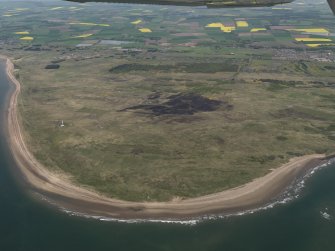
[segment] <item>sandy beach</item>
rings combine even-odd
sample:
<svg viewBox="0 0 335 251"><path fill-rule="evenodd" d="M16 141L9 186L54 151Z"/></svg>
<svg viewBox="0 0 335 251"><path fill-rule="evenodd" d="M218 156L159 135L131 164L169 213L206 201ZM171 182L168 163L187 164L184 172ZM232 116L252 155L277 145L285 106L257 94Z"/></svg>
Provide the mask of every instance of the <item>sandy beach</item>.
<svg viewBox="0 0 335 251"><path fill-rule="evenodd" d="M33 191L37 192L45 196L49 201L58 206L68 210L90 215L96 215L121 219L188 219L195 217L211 214L229 214L240 211L253 209L265 205L283 193L287 187L300 177L313 168L326 162L327 158L322 154L316 154L293 158L288 163L277 168L263 177L258 178L242 186L217 193L190 199L178 200L178 199L167 202L134 202L124 201L106 197L97 193L75 185L65 178L51 172L35 159L25 142L19 119L17 104L21 86L18 80L13 75L14 67L13 63L7 57L7 73L8 77L15 88L11 94L8 105L7 122L8 143L13 156L16 162L20 175Z"/></svg>

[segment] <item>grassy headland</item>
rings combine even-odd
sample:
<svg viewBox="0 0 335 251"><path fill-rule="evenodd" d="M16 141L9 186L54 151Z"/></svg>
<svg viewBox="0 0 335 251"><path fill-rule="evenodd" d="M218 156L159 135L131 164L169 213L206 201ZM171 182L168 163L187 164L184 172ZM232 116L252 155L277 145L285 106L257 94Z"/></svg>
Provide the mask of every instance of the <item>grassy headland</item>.
<svg viewBox="0 0 335 251"><path fill-rule="evenodd" d="M283 10L212 10L208 12L180 7L176 10L148 7L141 9L122 6L115 8L66 4L58 7L52 2L39 6L29 2L25 11L15 10L23 3L11 3L1 18L4 28L1 38L1 52L15 58L16 74L22 85L19 107L23 126L30 149L39 161L52 170L69 176L75 182L116 198L137 201L165 201L175 197L188 198L216 192L243 184L265 174L296 156L317 153L332 153L335 145L335 110L334 54L332 50L333 16L327 14L327 10L306 12ZM307 42L296 40L303 34L310 38ZM237 26L243 16L244 27ZM152 32L139 32L149 28Z"/></svg>

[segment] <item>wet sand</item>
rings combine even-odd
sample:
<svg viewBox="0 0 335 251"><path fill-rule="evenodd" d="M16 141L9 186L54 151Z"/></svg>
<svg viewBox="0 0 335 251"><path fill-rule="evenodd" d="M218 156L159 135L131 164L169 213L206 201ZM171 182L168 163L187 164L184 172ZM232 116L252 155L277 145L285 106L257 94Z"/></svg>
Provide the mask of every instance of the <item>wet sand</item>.
<svg viewBox="0 0 335 251"><path fill-rule="evenodd" d="M277 168L268 174L242 186L231 189L221 192L195 198L180 200L174 200L166 202L136 202L124 201L107 197L74 184L68 179L51 172L35 159L25 142L23 133L18 116L18 111L17 104L21 86L13 74L14 66L9 59L2 57L6 61L6 70L9 80L15 87L10 96L7 114L7 128L8 144L17 165L18 170L25 184L27 184L31 190L37 192L42 195L51 203L59 207L67 210L89 215L95 215L120 219L187 219L212 214L230 214L253 209L266 205L282 194L296 179L302 176L315 167L327 162L328 159L322 154L316 154L293 158L288 163Z"/></svg>

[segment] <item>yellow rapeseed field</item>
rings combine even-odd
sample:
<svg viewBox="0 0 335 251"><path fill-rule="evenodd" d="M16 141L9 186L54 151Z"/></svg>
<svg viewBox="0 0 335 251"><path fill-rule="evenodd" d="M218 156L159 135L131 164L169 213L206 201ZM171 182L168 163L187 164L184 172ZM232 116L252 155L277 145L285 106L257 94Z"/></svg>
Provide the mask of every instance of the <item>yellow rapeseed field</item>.
<svg viewBox="0 0 335 251"><path fill-rule="evenodd" d="M333 40L326 38L295 38L296 41L303 42L330 42Z"/></svg>
<svg viewBox="0 0 335 251"><path fill-rule="evenodd" d="M247 21L236 21L237 28L238 27L248 27L249 25Z"/></svg>
<svg viewBox="0 0 335 251"><path fill-rule="evenodd" d="M249 31L252 32L265 31L268 29L264 28L253 28Z"/></svg>
<svg viewBox="0 0 335 251"><path fill-rule="evenodd" d="M73 38L86 38L91 36L94 34L83 34L81 35L80 35L72 37Z"/></svg>
<svg viewBox="0 0 335 251"><path fill-rule="evenodd" d="M139 31L143 33L151 33L152 32L151 29L147 28L140 28Z"/></svg>
<svg viewBox="0 0 335 251"><path fill-rule="evenodd" d="M308 28L304 29L286 29L289 31L307 32L312 33L329 33L329 31L323 28Z"/></svg>
<svg viewBox="0 0 335 251"><path fill-rule="evenodd" d="M20 40L29 41L35 40L33 39L35 38L28 36L24 37L21 37Z"/></svg>
<svg viewBox="0 0 335 251"><path fill-rule="evenodd" d="M208 28L220 28L222 32L229 33L235 30L237 28L234 26L225 26L224 24L220 23L211 23L205 26Z"/></svg>
<svg viewBox="0 0 335 251"><path fill-rule="evenodd" d="M222 31L226 33L229 33L237 29L233 26L222 26L221 28L221 32Z"/></svg>
<svg viewBox="0 0 335 251"><path fill-rule="evenodd" d="M131 22L131 24L135 24L136 25L141 23L143 21L139 19L140 20L138 20Z"/></svg>
<svg viewBox="0 0 335 251"><path fill-rule="evenodd" d="M325 44L306 44L306 46L314 48L316 47L325 46L335 46L335 43L329 43Z"/></svg>
<svg viewBox="0 0 335 251"><path fill-rule="evenodd" d="M20 32L15 32L15 34L20 35L27 35L31 33L27 31L18 31Z"/></svg>
<svg viewBox="0 0 335 251"><path fill-rule="evenodd" d="M206 26L206 27L211 28L220 28L224 25L221 23L211 23L207 25Z"/></svg>

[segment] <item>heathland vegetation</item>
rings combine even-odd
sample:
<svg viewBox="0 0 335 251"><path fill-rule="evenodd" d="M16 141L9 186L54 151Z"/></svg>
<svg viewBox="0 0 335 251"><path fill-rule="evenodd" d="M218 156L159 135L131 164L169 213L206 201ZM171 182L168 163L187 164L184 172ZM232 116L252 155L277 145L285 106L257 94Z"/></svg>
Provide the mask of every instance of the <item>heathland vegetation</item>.
<svg viewBox="0 0 335 251"><path fill-rule="evenodd" d="M7 42L1 52L14 58L16 74L22 85L19 107L22 124L29 147L38 160L56 173L67 176L73 181L112 197L136 201L158 201L199 196L238 186L264 175L293 157L316 153L332 154L335 144L335 110L334 54L332 50L331 26L315 16L324 14L314 11L311 18L320 22L312 25L308 16L299 12L291 15L274 10L271 16L261 15L262 10L249 11L234 10L219 20L211 14L180 7L177 12L159 7L147 7L141 10L121 6L117 9L88 11L89 6L74 7L69 4L61 8L48 3L26 16L23 11L2 17L28 21L21 27L7 25L2 36ZM310 26L318 28L303 35L312 39L301 41L296 40ZM30 21L29 15L35 15L34 20L45 19L45 7L50 16L47 22ZM149 29L153 32L140 32L139 29ZM83 14L94 13L82 20ZM23 39L28 34L33 39ZM319 37L312 46L314 37ZM328 40L320 41L326 35Z"/></svg>

